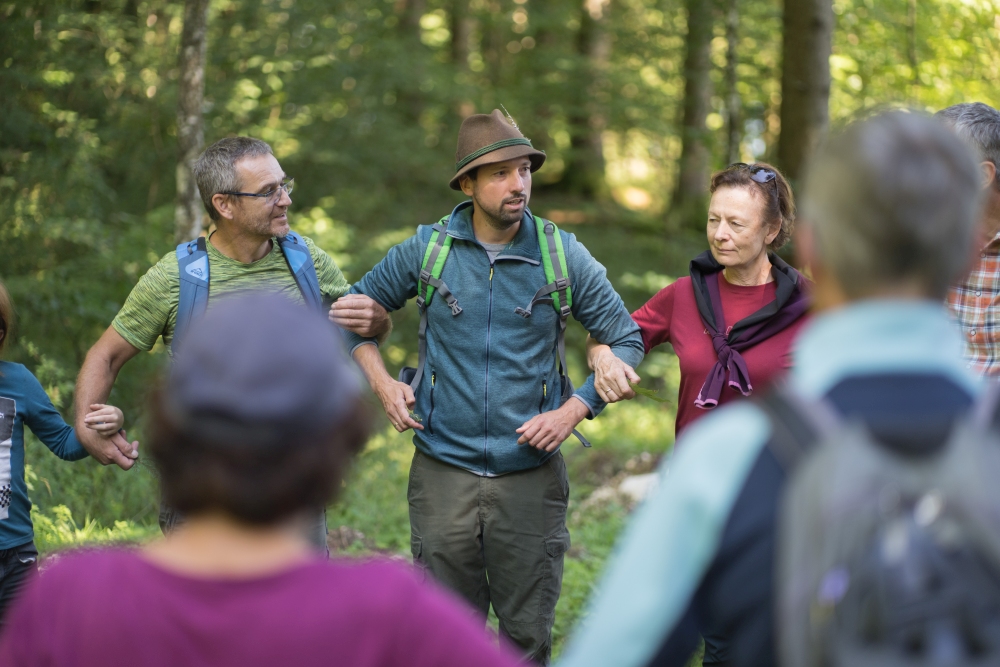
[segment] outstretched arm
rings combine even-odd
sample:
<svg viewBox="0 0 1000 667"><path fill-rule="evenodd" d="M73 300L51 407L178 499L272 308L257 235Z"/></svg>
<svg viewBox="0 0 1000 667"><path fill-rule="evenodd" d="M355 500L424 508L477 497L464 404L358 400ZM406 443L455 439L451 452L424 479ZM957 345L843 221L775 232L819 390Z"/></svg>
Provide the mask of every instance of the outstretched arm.
<svg viewBox="0 0 1000 667"><path fill-rule="evenodd" d="M109 327L88 353L77 379L75 398L75 421L76 435L85 449L103 465L114 463L127 470L132 467L138 455L135 443L130 443L116 432L109 438L88 427L85 421L91 405L105 403L122 366L140 350L127 342L113 327Z"/></svg>
<svg viewBox="0 0 1000 667"><path fill-rule="evenodd" d="M621 298L607 278L605 269L571 233L564 241L573 290L572 314L596 340L609 346L607 355L602 354L597 360L601 362L595 370L606 376L599 385L595 375L591 375L582 386L578 388L575 395L591 408L591 416L596 416L604 407L609 390L623 382L622 393L631 392L627 389L630 370L633 378L639 378L632 370L640 363L644 355L643 343L639 328L630 316ZM615 391L618 400L624 397Z"/></svg>

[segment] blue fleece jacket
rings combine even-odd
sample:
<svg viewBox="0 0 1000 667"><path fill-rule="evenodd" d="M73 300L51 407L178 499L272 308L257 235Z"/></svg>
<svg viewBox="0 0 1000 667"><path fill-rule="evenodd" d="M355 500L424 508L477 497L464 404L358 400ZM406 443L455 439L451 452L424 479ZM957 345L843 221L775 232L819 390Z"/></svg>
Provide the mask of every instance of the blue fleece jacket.
<svg viewBox="0 0 1000 667"><path fill-rule="evenodd" d="M560 407L560 387L556 351L559 319L549 302L536 303L528 319L514 313L518 307L526 308L537 290L547 284L534 223L526 216L512 242L491 263L485 248L476 240L471 223L471 206L459 207L447 229L453 243L441 277L457 298L463 311L455 317L441 296L435 293L427 310L427 351L424 375L416 391L416 413L422 417L424 430L414 432L414 445L429 456L479 475L492 476L538 467L553 454L517 444L517 428L537 414ZM572 314L596 339L611 346L616 355L633 368L644 358L640 331L607 278L605 269L572 234L560 230L572 287ZM418 274L433 229L421 225L414 236L392 248L383 260L351 288L351 292L365 294L393 312L417 295ZM604 408L590 377L574 394L590 408L592 418ZM373 341L345 331L352 352L358 345Z"/></svg>
<svg viewBox="0 0 1000 667"><path fill-rule="evenodd" d="M34 434L57 456L66 460L79 460L88 455L75 436L73 428L67 424L53 405L37 379L22 364L0 361L0 551L29 543L34 538L30 512L31 504L28 498L25 477L24 425L27 424Z"/></svg>

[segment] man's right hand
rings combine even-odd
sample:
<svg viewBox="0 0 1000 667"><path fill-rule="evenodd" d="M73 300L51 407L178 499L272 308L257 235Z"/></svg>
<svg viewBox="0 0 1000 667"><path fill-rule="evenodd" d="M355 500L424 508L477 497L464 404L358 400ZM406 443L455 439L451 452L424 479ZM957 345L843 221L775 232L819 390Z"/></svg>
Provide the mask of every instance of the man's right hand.
<svg viewBox="0 0 1000 667"><path fill-rule="evenodd" d="M89 427L85 418L95 404L105 404L118 373L122 366L140 351L129 343L113 328L109 327L88 353L78 376L75 395L75 432L78 439L91 456L104 465L115 464L126 470L132 467L138 455L138 442L129 443L123 430L104 435Z"/></svg>
<svg viewBox="0 0 1000 667"><path fill-rule="evenodd" d="M126 431L122 430L116 432L109 437L104 436L92 429L77 429L77 436L84 448L89 452L91 456L103 465L116 464L122 469L127 470L133 467L138 456L138 441L128 442Z"/></svg>
<svg viewBox="0 0 1000 667"><path fill-rule="evenodd" d="M423 426L409 415L415 404L415 397L412 389L408 384L394 380L387 376L373 386L373 390L381 401L384 411L396 430L401 433L411 428L423 430Z"/></svg>

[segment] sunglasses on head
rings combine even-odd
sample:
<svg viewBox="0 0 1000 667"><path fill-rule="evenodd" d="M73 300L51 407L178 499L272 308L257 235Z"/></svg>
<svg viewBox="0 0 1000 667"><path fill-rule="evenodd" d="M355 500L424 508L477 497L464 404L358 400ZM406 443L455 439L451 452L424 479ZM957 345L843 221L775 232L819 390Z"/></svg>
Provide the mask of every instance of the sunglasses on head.
<svg viewBox="0 0 1000 667"><path fill-rule="evenodd" d="M728 169L738 168L739 169L747 169L752 180L762 185L772 182L774 183L774 190L775 198L779 200L778 189L775 171L761 165L738 162L730 165Z"/></svg>
<svg viewBox="0 0 1000 667"><path fill-rule="evenodd" d="M739 162L731 164L728 168L740 168L747 169L750 173L751 180L763 184L776 180L776 173L772 170L760 165Z"/></svg>

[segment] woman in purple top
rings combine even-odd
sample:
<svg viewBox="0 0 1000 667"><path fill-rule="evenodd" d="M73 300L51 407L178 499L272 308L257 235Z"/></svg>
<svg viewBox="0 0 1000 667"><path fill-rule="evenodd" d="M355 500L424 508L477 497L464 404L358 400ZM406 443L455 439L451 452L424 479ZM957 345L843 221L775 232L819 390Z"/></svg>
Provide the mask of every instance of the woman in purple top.
<svg viewBox="0 0 1000 667"><path fill-rule="evenodd" d="M167 382L154 399L148 448L158 467L165 499L187 519L164 538L139 549L98 550L63 557L32 582L15 606L0 642L0 665L83 665L344 666L363 667L478 665L508 667L518 663L513 654L486 635L472 613L447 594L423 581L407 566L389 562L330 561L317 557L308 540L309 517L338 490L349 459L365 443L367 424L355 375L347 368L338 335L328 323L279 296L255 294L219 300L180 343Z"/></svg>

